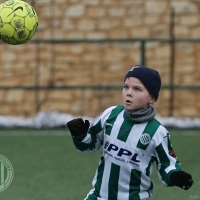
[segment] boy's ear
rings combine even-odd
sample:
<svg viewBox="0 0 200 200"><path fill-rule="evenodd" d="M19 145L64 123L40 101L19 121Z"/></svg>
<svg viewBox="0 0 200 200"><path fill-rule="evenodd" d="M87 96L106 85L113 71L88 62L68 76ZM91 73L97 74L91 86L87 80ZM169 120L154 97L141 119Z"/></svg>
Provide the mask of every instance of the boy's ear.
<svg viewBox="0 0 200 200"><path fill-rule="evenodd" d="M154 97L152 95L149 100L149 104L152 104L156 101Z"/></svg>

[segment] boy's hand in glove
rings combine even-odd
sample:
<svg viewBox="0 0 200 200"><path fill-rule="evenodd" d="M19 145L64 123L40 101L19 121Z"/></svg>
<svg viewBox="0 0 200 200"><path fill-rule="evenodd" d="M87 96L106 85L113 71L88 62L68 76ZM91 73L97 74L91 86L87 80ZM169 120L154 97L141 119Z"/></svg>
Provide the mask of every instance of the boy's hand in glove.
<svg viewBox="0 0 200 200"><path fill-rule="evenodd" d="M175 171L171 173L170 178L170 182L175 185L185 190L187 190L192 186L194 182L193 183L192 177L191 175L183 171Z"/></svg>
<svg viewBox="0 0 200 200"><path fill-rule="evenodd" d="M73 136L79 136L84 134L88 131L90 124L88 120L85 120L85 123L82 118L76 118L78 119L74 119L68 122L67 125L67 126L69 130Z"/></svg>

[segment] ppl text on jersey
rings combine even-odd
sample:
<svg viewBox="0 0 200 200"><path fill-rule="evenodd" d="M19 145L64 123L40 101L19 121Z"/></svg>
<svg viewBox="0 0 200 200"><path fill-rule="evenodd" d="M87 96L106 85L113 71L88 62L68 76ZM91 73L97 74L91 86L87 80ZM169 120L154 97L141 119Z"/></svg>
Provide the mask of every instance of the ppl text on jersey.
<svg viewBox="0 0 200 200"><path fill-rule="evenodd" d="M115 159L125 162L134 164L132 163L134 163L139 167L140 160L138 159L138 155L137 153L133 153L130 151L126 149L119 147L118 146L107 141L106 141L104 145L104 153L106 153L110 156L115 158ZM126 160L124 159L125 157L126 159Z"/></svg>

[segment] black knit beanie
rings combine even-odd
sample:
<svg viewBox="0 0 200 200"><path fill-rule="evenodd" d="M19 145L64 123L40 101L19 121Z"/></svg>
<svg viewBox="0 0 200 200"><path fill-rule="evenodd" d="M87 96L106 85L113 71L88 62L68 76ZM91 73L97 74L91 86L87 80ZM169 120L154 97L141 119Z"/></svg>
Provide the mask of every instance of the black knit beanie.
<svg viewBox="0 0 200 200"><path fill-rule="evenodd" d="M129 70L126 75L124 81L125 83L126 78L130 77L134 77L140 80L146 88L150 94L151 95L157 100L158 98L161 85L161 79L159 73L155 70L151 68L149 68L145 66L135 65L137 66L131 67L133 68Z"/></svg>

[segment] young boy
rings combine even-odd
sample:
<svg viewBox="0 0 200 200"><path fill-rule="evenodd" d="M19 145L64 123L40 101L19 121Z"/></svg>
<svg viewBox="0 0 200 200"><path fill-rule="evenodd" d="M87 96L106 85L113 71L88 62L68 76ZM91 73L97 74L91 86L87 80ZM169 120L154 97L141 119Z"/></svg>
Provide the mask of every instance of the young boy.
<svg viewBox="0 0 200 200"><path fill-rule="evenodd" d="M73 141L77 149L81 151L85 151L96 152L102 145L102 152L101 159L92 183L93 189L87 195L85 200L145 200L149 199L153 191L153 184L150 178L152 173L154 161L157 165L158 173L160 179L165 186L177 186L186 190L192 186L193 182L191 175L181 170L180 165L172 148L168 131L155 119L156 111L152 105L158 98L161 85L161 80L158 72L150 68L143 66L134 66L126 75L124 81L124 85L122 93L123 106L113 106L105 110L103 113L89 129L89 121L79 118L68 122L67 125L72 135Z"/></svg>

